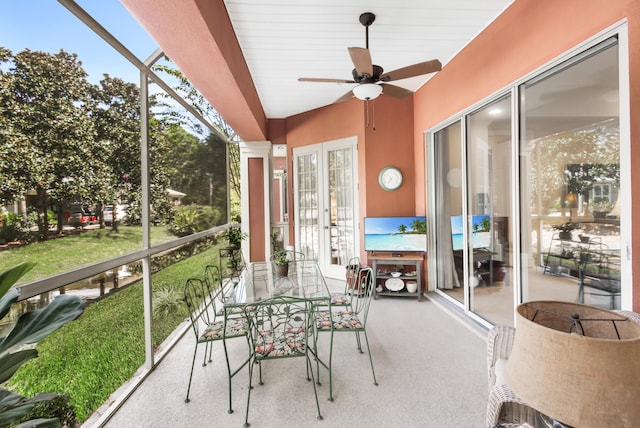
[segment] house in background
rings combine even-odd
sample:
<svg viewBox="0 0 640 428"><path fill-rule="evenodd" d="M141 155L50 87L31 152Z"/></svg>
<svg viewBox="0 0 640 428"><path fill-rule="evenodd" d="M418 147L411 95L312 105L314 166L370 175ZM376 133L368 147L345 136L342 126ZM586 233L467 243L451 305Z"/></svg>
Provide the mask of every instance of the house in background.
<svg viewBox="0 0 640 428"><path fill-rule="evenodd" d="M169 203L173 206L178 206L182 205L182 200L186 195L187 194L171 189L167 188L166 191L169 201Z"/></svg>

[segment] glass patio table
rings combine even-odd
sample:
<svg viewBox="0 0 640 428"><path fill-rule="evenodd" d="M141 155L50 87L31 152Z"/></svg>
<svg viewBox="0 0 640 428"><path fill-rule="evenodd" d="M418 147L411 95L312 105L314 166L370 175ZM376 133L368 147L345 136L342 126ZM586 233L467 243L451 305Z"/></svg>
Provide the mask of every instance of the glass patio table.
<svg viewBox="0 0 640 428"><path fill-rule="evenodd" d="M316 261L309 260L290 261L288 276L277 276L271 262L255 262L248 264L242 273L240 280L235 286L229 287L224 291L223 303L228 309L243 307L249 304L257 304L264 300L274 297L286 297L298 300L321 303L327 305L330 301L330 293L324 278Z"/></svg>
<svg viewBox="0 0 640 428"><path fill-rule="evenodd" d="M318 357L315 329L315 309L317 305L330 306L330 293L323 276L316 261L301 260L289 262L288 276L277 276L272 262L256 262L248 264L242 274L238 283L227 288L224 293L223 300L225 315L241 310L247 318L251 330L252 344L252 360L259 365L259 383L262 384L262 361L269 359L296 357L305 357L307 361L306 368L307 377L313 384L318 419L322 419L311 360L316 360L316 372L319 372L319 364L329 370L329 366ZM250 363L245 426L249 426L248 420L253 368L254 364Z"/></svg>

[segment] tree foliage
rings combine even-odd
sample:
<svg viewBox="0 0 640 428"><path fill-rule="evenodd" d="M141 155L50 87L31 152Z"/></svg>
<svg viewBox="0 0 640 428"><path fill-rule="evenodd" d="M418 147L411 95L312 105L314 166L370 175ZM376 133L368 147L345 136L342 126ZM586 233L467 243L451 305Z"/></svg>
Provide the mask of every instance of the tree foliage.
<svg viewBox="0 0 640 428"><path fill-rule="evenodd" d="M62 51L56 54L27 50L14 55L4 48L0 65L9 70L0 69L0 100L2 119L0 178L16 193L24 193L35 188L37 196L37 205L41 214L38 223L40 237L45 239L48 228L47 209L51 203L60 203L71 198L75 192L86 193L94 171L86 166L93 164L92 143L94 139L94 126L88 114L89 94L86 74L76 56ZM63 225L59 218L59 228Z"/></svg>
<svg viewBox="0 0 640 428"><path fill-rule="evenodd" d="M96 177L92 191L101 209L108 204L114 204L135 199L135 193L139 192L140 174L140 92L138 87L119 78L113 78L105 74L103 79L96 85L91 88L91 96L92 100L91 115L94 121L96 129L96 153L103 167L101 176ZM113 222L113 227L117 229L117 223ZM137 186L131 185L138 182Z"/></svg>
<svg viewBox="0 0 640 428"><path fill-rule="evenodd" d="M216 169L209 169L214 175L214 193L222 200L223 194L226 201L226 184L227 180L226 173L226 146L228 147L229 165L229 185L231 194L238 198L240 194L240 157L239 146L240 138L230 126L226 123L222 117L208 102L204 97L188 80L179 70L166 65L155 65L154 70L172 77L175 81L174 90L190 103L193 108L213 125L220 133L226 137L226 141L214 133L207 133L202 124L186 114L180 114L172 109L172 117L183 125L187 126L196 134L204 136L210 152L214 157L212 161ZM219 185L222 181L224 186Z"/></svg>
<svg viewBox="0 0 640 428"><path fill-rule="evenodd" d="M49 226L46 214L48 207L55 207L57 212L57 233L62 231L64 206L71 202L81 202L101 209L105 205L120 202L129 204L128 215L132 222L140 221L141 203L140 92L138 86L107 75L96 85L90 84L77 56L64 51L54 54L27 49L15 55L7 49L0 47L0 186L0 202L10 201L30 191L36 191L36 204L40 213L38 219L39 239L46 239ZM164 135L168 120L152 113L149 128L149 144L152 220L155 224L167 223L171 216L171 209L165 191L175 170L173 166L174 156L180 149L171 150L175 141ZM155 106L155 97L151 96L150 105Z"/></svg>

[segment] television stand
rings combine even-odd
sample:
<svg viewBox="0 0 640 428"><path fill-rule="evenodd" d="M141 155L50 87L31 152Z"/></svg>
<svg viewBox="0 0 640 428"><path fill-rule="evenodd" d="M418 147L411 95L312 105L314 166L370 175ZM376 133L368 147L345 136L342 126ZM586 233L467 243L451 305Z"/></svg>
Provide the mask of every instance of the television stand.
<svg viewBox="0 0 640 428"><path fill-rule="evenodd" d="M424 259L424 253L394 255L397 253L387 254L375 254L372 252L369 258L372 265L375 281L375 299L380 296L401 297L416 297L420 302L422 299L422 263ZM392 272L400 272L400 275L391 275Z"/></svg>

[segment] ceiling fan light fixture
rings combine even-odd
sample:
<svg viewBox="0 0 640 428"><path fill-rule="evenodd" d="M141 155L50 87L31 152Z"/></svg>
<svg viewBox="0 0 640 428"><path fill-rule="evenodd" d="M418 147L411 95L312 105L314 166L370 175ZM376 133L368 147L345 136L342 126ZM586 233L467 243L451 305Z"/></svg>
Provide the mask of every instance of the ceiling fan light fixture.
<svg viewBox="0 0 640 428"><path fill-rule="evenodd" d="M372 83L363 83L365 84L360 84L354 87L352 91L355 97L361 100L372 100L377 98L382 92L382 86Z"/></svg>

